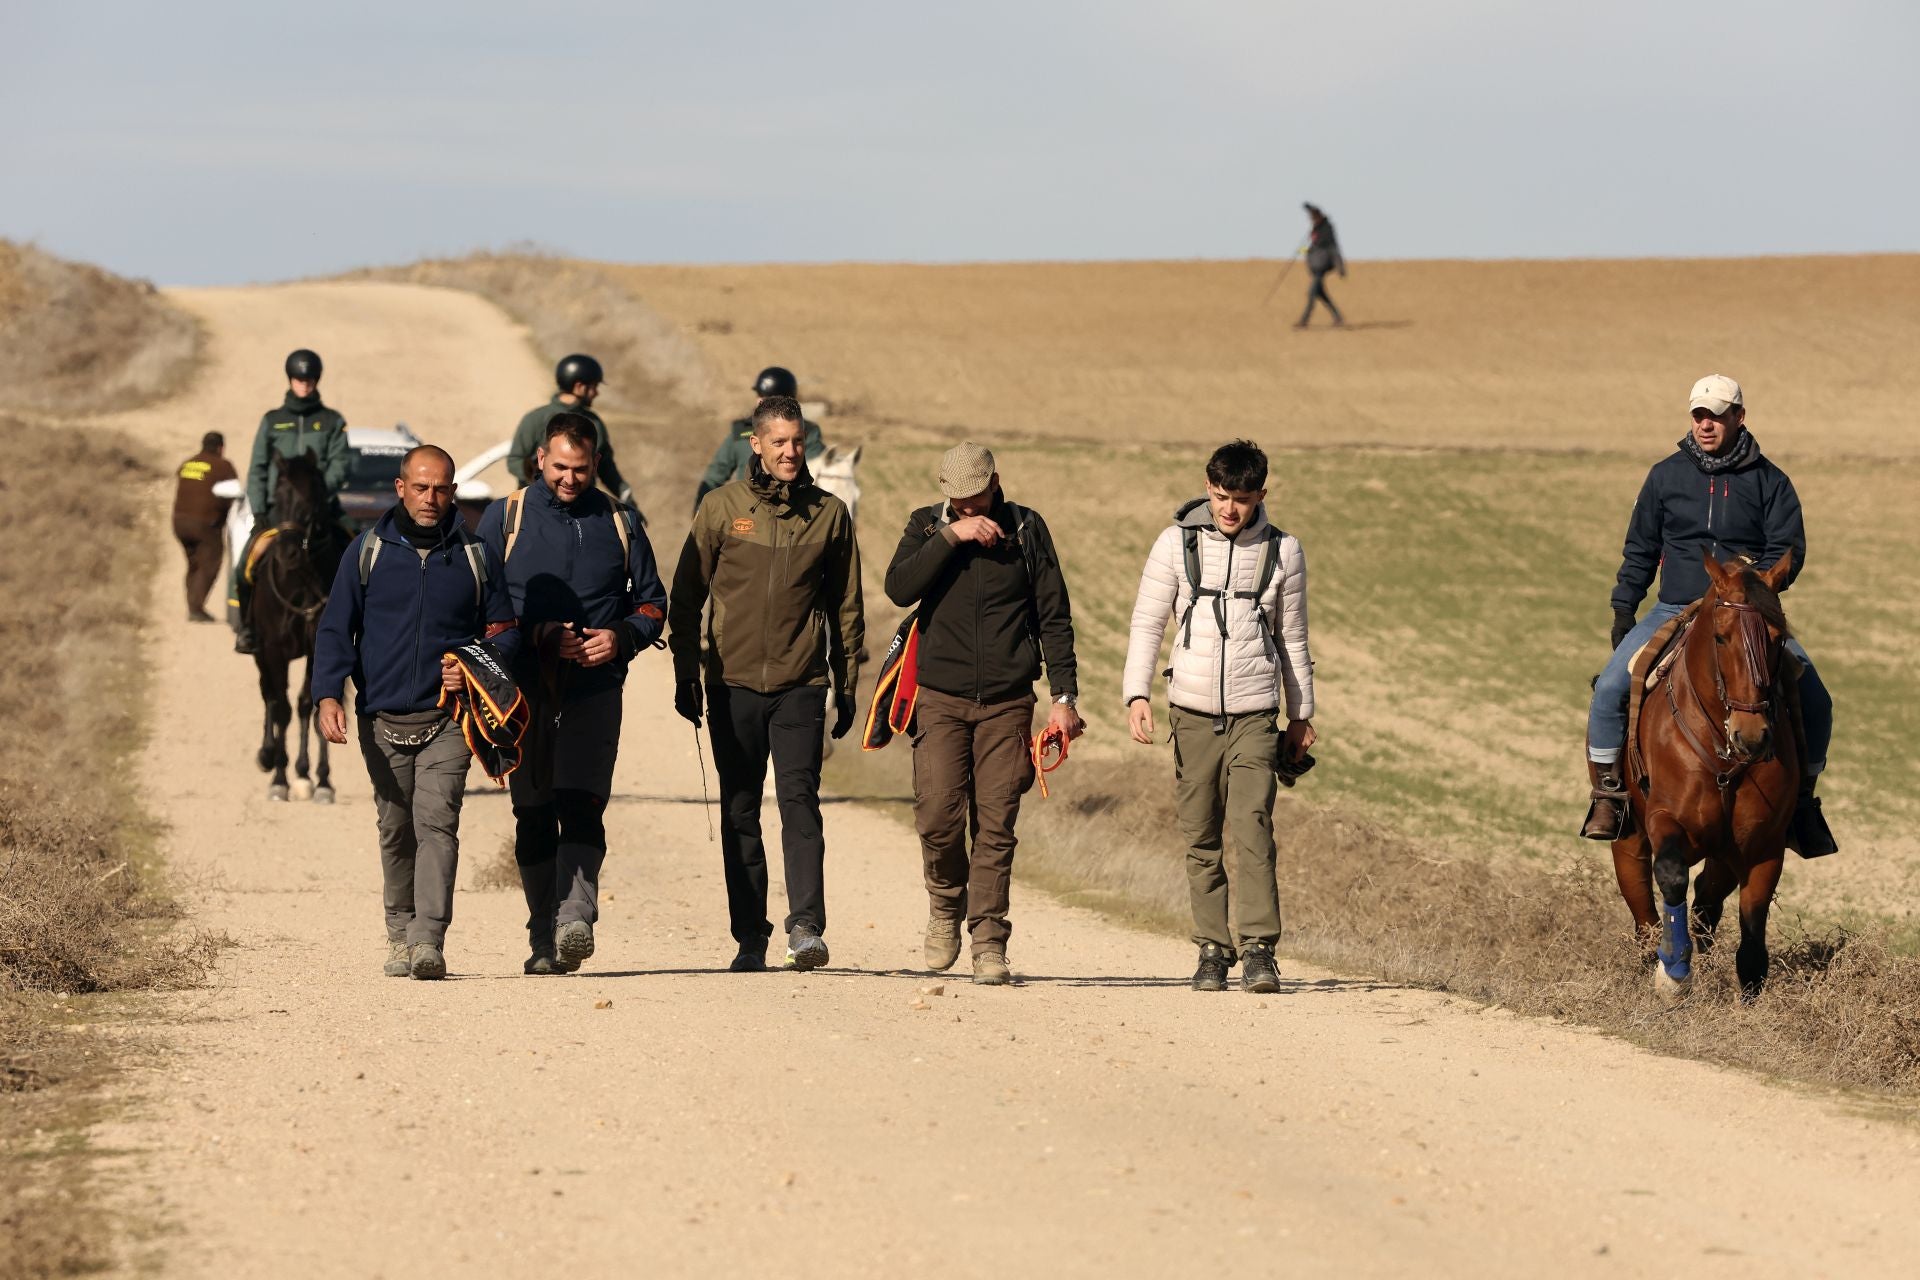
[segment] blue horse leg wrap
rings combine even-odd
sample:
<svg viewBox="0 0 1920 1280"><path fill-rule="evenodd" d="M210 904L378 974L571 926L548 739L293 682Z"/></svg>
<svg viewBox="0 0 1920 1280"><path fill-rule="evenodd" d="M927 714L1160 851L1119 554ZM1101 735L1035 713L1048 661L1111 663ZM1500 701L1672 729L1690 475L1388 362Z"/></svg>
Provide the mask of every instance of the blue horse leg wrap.
<svg viewBox="0 0 1920 1280"><path fill-rule="evenodd" d="M1690 978L1692 945L1689 930L1689 914L1686 904L1663 906L1663 926L1658 956L1668 976L1678 982Z"/></svg>

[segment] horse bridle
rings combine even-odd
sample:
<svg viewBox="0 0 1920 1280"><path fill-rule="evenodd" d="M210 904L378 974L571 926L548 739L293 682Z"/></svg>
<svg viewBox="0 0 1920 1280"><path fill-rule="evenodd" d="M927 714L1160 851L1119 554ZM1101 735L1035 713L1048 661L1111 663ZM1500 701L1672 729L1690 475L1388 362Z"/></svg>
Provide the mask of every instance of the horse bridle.
<svg viewBox="0 0 1920 1280"><path fill-rule="evenodd" d="M284 523L275 527L283 537L297 531L301 532L300 547L300 564L308 569L311 581L318 587L319 597L317 603L304 605L294 602L279 585L276 574L270 571L275 563L269 556L260 576L262 583L280 604L309 624L325 609L328 593L327 585L312 568L311 551L314 540L323 526L323 521L313 521L303 525Z"/></svg>
<svg viewBox="0 0 1920 1280"><path fill-rule="evenodd" d="M1676 686L1684 679L1696 705L1704 715L1708 712L1694 687L1689 666L1682 655L1675 678L1667 681L1668 699L1673 718L1692 747L1715 774L1716 783L1723 793L1737 783L1748 767L1771 754L1771 745L1757 755L1736 747L1730 719L1735 712L1763 715L1771 720L1773 702L1771 697L1775 660L1775 643L1767 633L1765 615L1752 603L1714 599L1710 607L1727 609L1737 612L1737 631L1750 678L1764 696L1758 703L1731 698L1719 660L1713 662L1715 694L1727 712L1720 723L1720 740L1710 747L1698 737L1681 712Z"/></svg>

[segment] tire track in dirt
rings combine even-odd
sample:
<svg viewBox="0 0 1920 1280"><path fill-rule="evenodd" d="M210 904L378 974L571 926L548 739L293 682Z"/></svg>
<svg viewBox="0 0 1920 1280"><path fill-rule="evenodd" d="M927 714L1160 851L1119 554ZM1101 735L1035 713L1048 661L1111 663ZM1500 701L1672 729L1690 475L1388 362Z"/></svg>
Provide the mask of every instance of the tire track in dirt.
<svg viewBox="0 0 1920 1280"><path fill-rule="evenodd" d="M1130 931L1023 890L1016 896L1015 987L989 991L916 973L924 903L912 831L868 809L828 806L831 969L807 975L729 975L723 887L688 728L672 716L665 655L643 655L631 678L598 955L573 979L523 979L523 912L516 892L460 892L443 984L386 979L370 799L357 753L336 756L337 806L270 804L251 757L261 716L250 664L229 652L226 631L179 623L178 570L167 559L150 603L155 729L142 776L197 923L234 936L209 989L152 1002L166 1051L138 1078L135 1115L96 1134L121 1160L127 1204L179 1228L156 1245L168 1275L417 1276L421 1271L585 1276L800 1269L846 1275L1152 1275L1282 1269L1367 1274L1661 1274L1737 1254L1747 1275L1903 1274L1919 1254L1920 1132L1695 1063L1662 1060L1596 1035L1359 979L1294 969L1277 996L1198 996L1186 990L1187 943ZM472 296L416 286L327 284L179 294L209 324L210 365L180 400L117 421L183 456L209 426L244 447L290 347L311 344L328 359L327 392L355 423L405 420L461 457L500 438L545 391L545 371L504 316ZM507 802L481 783L465 809L463 887L511 829Z"/></svg>

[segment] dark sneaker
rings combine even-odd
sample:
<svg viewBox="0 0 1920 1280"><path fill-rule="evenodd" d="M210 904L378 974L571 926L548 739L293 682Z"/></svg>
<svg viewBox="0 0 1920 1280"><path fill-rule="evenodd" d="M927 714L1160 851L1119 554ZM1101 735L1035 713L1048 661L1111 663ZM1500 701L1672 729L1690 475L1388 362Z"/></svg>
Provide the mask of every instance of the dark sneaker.
<svg viewBox="0 0 1920 1280"><path fill-rule="evenodd" d="M729 971L738 973L749 972L766 972L768 968L766 961L766 941L755 944L742 944L729 966Z"/></svg>
<svg viewBox="0 0 1920 1280"><path fill-rule="evenodd" d="M925 931L924 956L928 968L936 972L943 972L951 968L957 961L961 946L961 922L957 918L938 915L931 915Z"/></svg>
<svg viewBox="0 0 1920 1280"><path fill-rule="evenodd" d="M242 655L252 655L256 653L257 643L254 634L250 628L243 628L235 632L234 653Z"/></svg>
<svg viewBox="0 0 1920 1280"><path fill-rule="evenodd" d="M555 957L550 950L535 950L523 964L523 974L531 976L545 976L563 972L557 966Z"/></svg>
<svg viewBox="0 0 1920 1280"><path fill-rule="evenodd" d="M790 932L786 961L786 967L797 970L810 970L825 966L829 961L829 950L824 940L811 925L798 924Z"/></svg>
<svg viewBox="0 0 1920 1280"><path fill-rule="evenodd" d="M570 921L560 924L555 933L555 954L557 960L568 967L563 972L571 972L577 969L584 960L591 957L596 950L592 925L584 921Z"/></svg>
<svg viewBox="0 0 1920 1280"><path fill-rule="evenodd" d="M383 975L391 977L408 977L411 972L411 946L404 941L396 942L390 941L388 957L383 967Z"/></svg>
<svg viewBox="0 0 1920 1280"><path fill-rule="evenodd" d="M1222 991L1226 990L1227 976L1234 959L1221 945L1209 943L1200 947L1198 966L1192 980L1192 989L1196 991Z"/></svg>
<svg viewBox="0 0 1920 1280"><path fill-rule="evenodd" d="M1279 977L1274 956L1270 945L1255 943L1248 946L1242 955L1242 985L1244 990L1251 993L1263 994L1277 991L1279 987Z"/></svg>
<svg viewBox="0 0 1920 1280"><path fill-rule="evenodd" d="M973 982L978 985L1007 985L1011 980L1011 972L1003 950L984 949L974 953L972 958L973 968Z"/></svg>
<svg viewBox="0 0 1920 1280"><path fill-rule="evenodd" d="M422 943L411 946L411 976L416 979L425 980L437 980L445 977L446 967L444 956L441 948L433 944Z"/></svg>

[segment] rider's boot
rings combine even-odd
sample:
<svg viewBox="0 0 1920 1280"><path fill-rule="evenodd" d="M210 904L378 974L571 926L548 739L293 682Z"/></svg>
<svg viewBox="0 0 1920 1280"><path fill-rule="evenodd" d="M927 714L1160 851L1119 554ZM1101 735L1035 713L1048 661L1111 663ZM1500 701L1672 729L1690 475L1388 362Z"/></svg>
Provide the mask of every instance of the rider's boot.
<svg viewBox="0 0 1920 1280"><path fill-rule="evenodd" d="M1591 789L1591 803L1580 834L1583 838L1611 842L1628 834L1630 823L1628 799L1618 762L1603 764L1588 760Z"/></svg>
<svg viewBox="0 0 1920 1280"><path fill-rule="evenodd" d="M1804 858L1811 859L1838 852L1837 843L1822 813L1819 799L1814 794L1818 774L1803 775L1794 811L1790 821L1786 845Z"/></svg>

